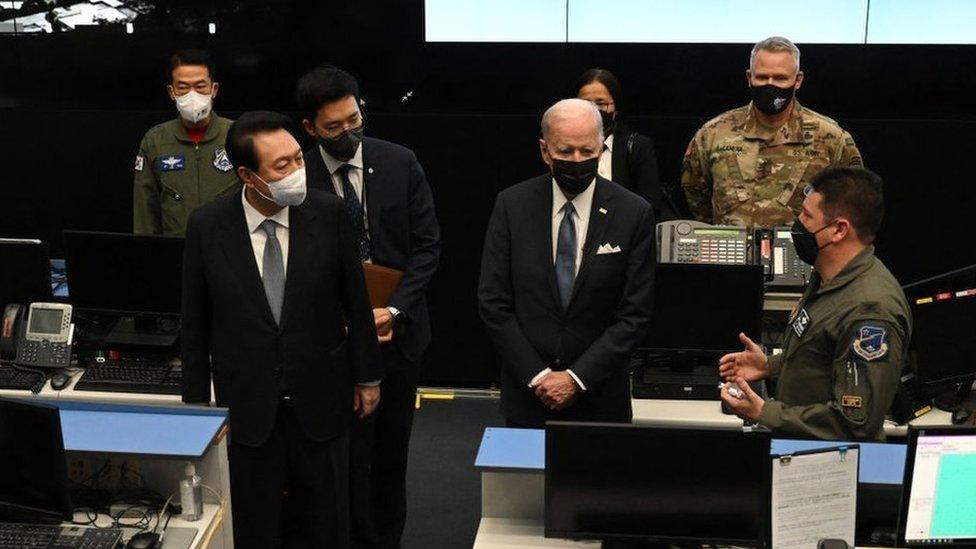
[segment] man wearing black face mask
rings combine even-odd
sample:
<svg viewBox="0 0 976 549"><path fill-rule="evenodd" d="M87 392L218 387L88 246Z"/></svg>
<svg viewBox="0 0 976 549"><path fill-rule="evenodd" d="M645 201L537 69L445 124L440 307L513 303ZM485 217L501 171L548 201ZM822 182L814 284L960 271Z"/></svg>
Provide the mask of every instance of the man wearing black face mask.
<svg viewBox="0 0 976 549"><path fill-rule="evenodd" d="M597 175L603 139L600 113L590 101L568 98L553 105L543 116L540 151L551 172L508 188L499 194L486 233L478 295L481 317L501 359L501 411L510 427L542 427L548 419L629 422L632 417L627 364L630 354L644 333L651 312L655 249L653 208L637 195Z"/></svg>
<svg viewBox="0 0 976 549"><path fill-rule="evenodd" d="M297 82L297 102L305 115L303 126L317 144L305 152L308 185L341 197L357 235L360 260L392 268L403 273L386 306L372 309L381 348L384 369L382 398L373 417L354 421L351 440L352 539L354 548L398 548L406 518L406 471L420 360L432 337L426 302L427 286L439 263L440 235L432 194L422 168L413 152L397 144L363 136L364 118L359 105L359 86L353 75L332 66L321 66L310 71Z"/></svg>
<svg viewBox="0 0 976 549"><path fill-rule="evenodd" d="M867 170L855 168L827 168L813 179L792 232L798 255L816 269L805 294L793 312L781 354L768 357L745 334L739 334L746 350L720 358L719 372L729 383L722 389L721 396L741 417L757 422L782 435L850 440L884 440L883 421L892 403L905 365L912 328L910 310L899 283L875 256L872 243L881 221L884 207L881 178ZM745 382L777 376L776 398L764 401ZM739 399L729 393L730 386L737 385L744 394Z"/></svg>
<svg viewBox="0 0 976 549"><path fill-rule="evenodd" d="M746 75L752 101L749 105L728 111L709 121L697 132L689 144L684 157L681 180L692 212L697 219L708 223L752 227L769 227L789 224L799 212L805 186L819 172L829 166L863 166L862 158L851 136L832 120L800 105L794 96L804 81L798 48L786 38L772 37L757 43L752 50Z"/></svg>

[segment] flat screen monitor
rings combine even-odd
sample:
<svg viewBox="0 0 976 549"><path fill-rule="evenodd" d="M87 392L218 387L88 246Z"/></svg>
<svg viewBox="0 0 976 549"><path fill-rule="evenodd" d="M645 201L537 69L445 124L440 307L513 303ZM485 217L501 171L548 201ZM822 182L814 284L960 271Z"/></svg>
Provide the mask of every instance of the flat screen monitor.
<svg viewBox="0 0 976 549"><path fill-rule="evenodd" d="M760 341L764 290L764 273L760 265L727 265L662 263L657 266L652 317L646 339L638 346L643 350L717 354L741 350L738 334L744 332L755 341Z"/></svg>
<svg viewBox="0 0 976 549"><path fill-rule="evenodd" d="M933 388L951 382L971 379L976 373L976 266L971 266L905 286L904 290L909 300L913 315L913 339L917 369L916 374L919 381Z"/></svg>
<svg viewBox="0 0 976 549"><path fill-rule="evenodd" d="M0 398L0 495L0 521L59 523L63 520L71 520L72 514L69 492L65 454L59 411L52 406L9 399Z"/></svg>
<svg viewBox="0 0 976 549"><path fill-rule="evenodd" d="M86 310L125 314L178 315L181 310L181 282L184 239L172 237L81 231L64 231L64 246L70 303L75 307Z"/></svg>
<svg viewBox="0 0 976 549"><path fill-rule="evenodd" d="M744 432L740 429L675 428L621 424L550 422L546 425L545 458L545 533L546 537L675 543L728 544L740 546L763 546L768 538L771 439L768 432Z"/></svg>
<svg viewBox="0 0 976 549"><path fill-rule="evenodd" d="M976 427L953 427L919 428L910 427L908 435L908 448L902 494L899 529L900 547L964 546L969 547L976 545Z"/></svg>
<svg viewBox="0 0 976 549"><path fill-rule="evenodd" d="M0 308L8 304L21 304L26 306L33 302L49 300L51 294L51 272L48 245L39 240L27 239L0 239Z"/></svg>

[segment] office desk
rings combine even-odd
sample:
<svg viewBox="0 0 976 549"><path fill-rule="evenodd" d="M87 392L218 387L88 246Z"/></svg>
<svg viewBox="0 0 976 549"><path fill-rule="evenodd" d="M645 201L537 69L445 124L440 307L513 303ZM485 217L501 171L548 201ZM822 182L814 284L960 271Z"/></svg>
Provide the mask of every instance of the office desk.
<svg viewBox="0 0 976 549"><path fill-rule="evenodd" d="M473 546L474 549L576 549L601 547L599 542L544 538L544 502L545 434L543 430L525 429L486 428L475 463L482 476L482 516ZM862 456L861 477L871 482L889 483L900 476L899 465L904 468L904 446L875 443L861 443L866 450ZM789 441L773 440L774 451L792 451L825 443L814 441Z"/></svg>
<svg viewBox="0 0 976 549"><path fill-rule="evenodd" d="M744 423L737 416L722 414L720 401L696 401L652 399L632 399L633 423L650 423L669 426L702 427L733 427L740 426ZM914 426L935 426L951 424L951 413L933 408L933 410L909 423ZM884 427L886 436L893 439L904 438L907 434L907 426L886 421Z"/></svg>

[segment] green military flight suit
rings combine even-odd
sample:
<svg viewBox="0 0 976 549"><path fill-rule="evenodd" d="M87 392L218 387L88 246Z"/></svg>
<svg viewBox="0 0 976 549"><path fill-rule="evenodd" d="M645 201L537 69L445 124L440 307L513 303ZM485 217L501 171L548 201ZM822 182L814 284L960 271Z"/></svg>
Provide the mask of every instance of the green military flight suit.
<svg viewBox="0 0 976 549"><path fill-rule="evenodd" d="M863 166L861 156L851 136L834 121L795 102L790 119L778 130L761 125L751 104L725 112L703 125L690 142L683 160L681 180L691 210L697 220L712 224L751 227L772 227L792 224L802 205L804 189L813 176L828 166Z"/></svg>
<svg viewBox="0 0 976 549"><path fill-rule="evenodd" d="M158 125L149 130L142 140L135 161L133 208L133 231L138 234L154 234L183 237L187 220L191 212L201 205L227 193L240 191L240 183L226 154L225 147L226 135L232 121L212 114L211 121L200 143L194 145L179 118Z"/></svg>
<svg viewBox="0 0 976 549"><path fill-rule="evenodd" d="M827 283L816 272L790 319L782 353L768 358L770 375L777 378L775 398L766 401L758 422L779 434L835 440L884 440L883 422L894 398L907 357L912 328L910 309L899 283L875 255L873 246L868 246Z"/></svg>

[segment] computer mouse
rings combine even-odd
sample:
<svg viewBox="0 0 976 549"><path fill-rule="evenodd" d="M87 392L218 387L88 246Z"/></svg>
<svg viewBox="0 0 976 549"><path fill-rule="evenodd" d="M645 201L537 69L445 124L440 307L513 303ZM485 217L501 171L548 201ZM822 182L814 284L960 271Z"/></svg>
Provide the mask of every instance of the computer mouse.
<svg viewBox="0 0 976 549"><path fill-rule="evenodd" d="M59 391L65 388L69 384L71 377L64 373L58 372L51 376L50 381L52 389Z"/></svg>
<svg viewBox="0 0 976 549"><path fill-rule="evenodd" d="M951 419L951 424L962 424L968 421L973 412L967 409L963 408L959 408L952 412Z"/></svg>
<svg viewBox="0 0 976 549"><path fill-rule="evenodd" d="M131 537L126 545L126 549L158 549L160 546L160 535L152 532L142 532Z"/></svg>

